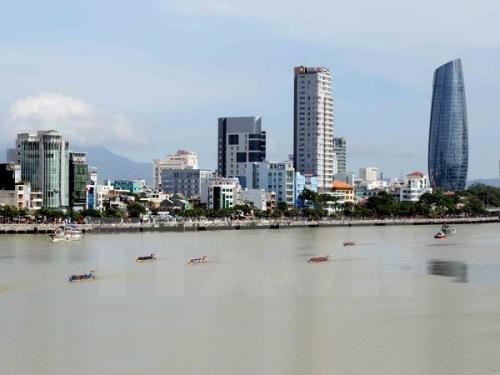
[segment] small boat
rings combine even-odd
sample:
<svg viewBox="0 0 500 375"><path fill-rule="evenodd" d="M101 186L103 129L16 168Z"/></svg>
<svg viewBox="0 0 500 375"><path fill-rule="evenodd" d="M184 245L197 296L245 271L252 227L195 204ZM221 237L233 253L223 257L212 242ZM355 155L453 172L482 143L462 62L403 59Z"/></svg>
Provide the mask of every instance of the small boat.
<svg viewBox="0 0 500 375"><path fill-rule="evenodd" d="M79 275L75 274L70 276L69 278L69 282L73 282L80 281L95 279L95 272L96 271L92 270L87 274L81 274Z"/></svg>
<svg viewBox="0 0 500 375"><path fill-rule="evenodd" d="M347 241L343 243L343 246L354 246L355 244L355 242L351 241Z"/></svg>
<svg viewBox="0 0 500 375"><path fill-rule="evenodd" d="M324 256L321 256L311 257L308 259L308 263L316 263L325 262L329 260L330 256L328 255Z"/></svg>
<svg viewBox="0 0 500 375"><path fill-rule="evenodd" d="M434 237L436 239L442 239L446 238L446 234L442 232L439 232L435 234Z"/></svg>
<svg viewBox="0 0 500 375"><path fill-rule="evenodd" d="M446 235L452 235L456 234L456 229L453 227L447 224L443 224L441 228L441 232L445 234Z"/></svg>
<svg viewBox="0 0 500 375"><path fill-rule="evenodd" d="M144 262L153 261L157 260L157 259L154 253L151 254L147 256L140 256L135 258L135 261L138 262Z"/></svg>
<svg viewBox="0 0 500 375"><path fill-rule="evenodd" d="M208 258L207 256L203 256L199 258L193 258L188 261L188 265L191 265L201 263L206 263L208 262Z"/></svg>

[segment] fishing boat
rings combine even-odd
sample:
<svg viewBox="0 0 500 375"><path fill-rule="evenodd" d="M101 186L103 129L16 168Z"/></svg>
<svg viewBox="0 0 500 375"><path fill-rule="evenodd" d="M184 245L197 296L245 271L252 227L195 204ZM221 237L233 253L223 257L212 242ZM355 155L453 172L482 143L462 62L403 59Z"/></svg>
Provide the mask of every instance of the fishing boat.
<svg viewBox="0 0 500 375"><path fill-rule="evenodd" d="M435 234L434 237L436 239L442 239L446 238L446 234L442 232L439 232Z"/></svg>
<svg viewBox="0 0 500 375"><path fill-rule="evenodd" d="M208 258L207 256L203 256L199 258L193 258L188 261L188 265L199 264L203 264L208 262Z"/></svg>
<svg viewBox="0 0 500 375"><path fill-rule="evenodd" d="M154 253L151 254L146 256L140 256L135 258L135 261L138 262L149 262L157 260L157 259Z"/></svg>
<svg viewBox="0 0 500 375"><path fill-rule="evenodd" d="M355 244L355 242L351 241L347 241L343 243L343 246L354 246Z"/></svg>
<svg viewBox="0 0 500 375"><path fill-rule="evenodd" d="M87 274L75 274L70 276L69 278L69 282L83 281L88 280L92 280L96 278L95 276L95 272L96 271L92 270Z"/></svg>
<svg viewBox="0 0 500 375"><path fill-rule="evenodd" d="M316 263L325 262L329 260L330 256L328 255L324 256L319 256L311 257L308 259L308 263Z"/></svg>
<svg viewBox="0 0 500 375"><path fill-rule="evenodd" d="M81 240L82 236L82 231L76 225L69 224L58 227L53 233L52 232L49 236L53 242L68 241L76 241Z"/></svg>

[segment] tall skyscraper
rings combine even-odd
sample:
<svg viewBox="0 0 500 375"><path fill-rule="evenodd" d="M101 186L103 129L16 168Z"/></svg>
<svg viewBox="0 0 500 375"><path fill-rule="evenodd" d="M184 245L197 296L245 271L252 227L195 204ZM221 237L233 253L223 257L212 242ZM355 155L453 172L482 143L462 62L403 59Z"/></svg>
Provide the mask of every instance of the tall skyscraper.
<svg viewBox="0 0 500 375"><path fill-rule="evenodd" d="M461 60L457 59L440 66L434 73L433 90L430 124L428 152L428 164L430 181L433 188L439 188L445 191L456 191L465 189L468 167L468 130L466 104L464 81Z"/></svg>
<svg viewBox="0 0 500 375"><path fill-rule="evenodd" d="M321 67L305 67L301 66L294 69L294 169L302 174L318 176L318 189L321 190L330 187L334 172L334 153L333 149L334 127L334 102L332 92L332 79L328 69Z"/></svg>
<svg viewBox="0 0 500 375"><path fill-rule="evenodd" d="M334 175L338 176L347 177L347 163L346 142L346 138L334 138L334 150L336 161L336 171L334 171Z"/></svg>
<svg viewBox="0 0 500 375"><path fill-rule="evenodd" d="M89 183L89 169L86 160L86 153L82 152L70 152L69 159L69 204L72 210L80 211L86 208L86 187Z"/></svg>
<svg viewBox="0 0 500 375"><path fill-rule="evenodd" d="M245 172L245 164L248 162L260 162L266 160L266 132L261 130L261 117L224 117L218 119L218 174L222 177L233 177L244 176Z"/></svg>
<svg viewBox="0 0 500 375"><path fill-rule="evenodd" d="M68 176L69 162L68 142L63 138L61 134L54 130L48 130L46 131L38 131L36 135L31 135L28 133L21 133L17 135L15 151L9 152L10 158L15 158L15 162L21 166L22 180L30 182L32 191L38 191L43 193L43 207L50 208L64 208L69 206L69 190L68 186L69 180Z"/></svg>

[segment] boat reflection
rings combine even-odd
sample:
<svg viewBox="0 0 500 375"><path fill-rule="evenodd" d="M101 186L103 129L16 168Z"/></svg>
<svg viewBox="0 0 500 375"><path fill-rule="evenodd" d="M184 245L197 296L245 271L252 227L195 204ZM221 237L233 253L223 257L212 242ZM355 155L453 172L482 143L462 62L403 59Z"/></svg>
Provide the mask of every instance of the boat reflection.
<svg viewBox="0 0 500 375"><path fill-rule="evenodd" d="M427 262L427 273L433 275L449 277L454 277L456 282L464 283L468 282L468 267L465 263L457 261L451 261L432 259Z"/></svg>

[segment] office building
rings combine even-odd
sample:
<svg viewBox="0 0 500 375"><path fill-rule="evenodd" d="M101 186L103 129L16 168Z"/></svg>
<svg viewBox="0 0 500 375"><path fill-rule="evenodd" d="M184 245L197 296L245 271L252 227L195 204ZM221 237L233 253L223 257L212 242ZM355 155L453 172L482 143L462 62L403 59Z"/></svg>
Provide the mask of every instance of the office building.
<svg viewBox="0 0 500 375"><path fill-rule="evenodd" d="M284 162L270 162L266 161L262 162L247 163L245 167L245 178L246 188L251 189L263 189L267 192L276 192L276 200L278 203L283 202L290 206L294 206L295 196L295 192L294 187L295 173L292 162L288 161Z"/></svg>
<svg viewBox="0 0 500 375"><path fill-rule="evenodd" d="M170 169L166 169L161 172L161 185L162 191L173 194L176 193L180 193L189 198L194 197L200 197L201 185L214 176L214 172L212 170L202 169L180 169L176 170Z"/></svg>
<svg viewBox="0 0 500 375"><path fill-rule="evenodd" d="M318 176L318 186L320 190L329 188L334 175L334 104L332 90L332 79L328 69L321 67L300 67L294 69L294 169L302 174Z"/></svg>
<svg viewBox="0 0 500 375"><path fill-rule="evenodd" d="M146 187L146 183L144 179L140 179L126 180L121 179L119 180L115 180L113 185L115 190L120 190L127 191L130 193L136 194L140 193L144 191Z"/></svg>
<svg viewBox="0 0 500 375"><path fill-rule="evenodd" d="M378 181L379 179L379 171L378 167L363 167L359 169L359 178L361 181L370 182Z"/></svg>
<svg viewBox="0 0 500 375"><path fill-rule="evenodd" d="M346 138L334 138L334 143L335 163L334 176L337 177L337 176L343 179L347 178L347 161Z"/></svg>
<svg viewBox="0 0 500 375"><path fill-rule="evenodd" d="M438 188L444 191L457 191L465 189L468 169L468 130L465 89L461 60L456 59L445 64L438 68L434 73L432 103L429 133L428 156L428 164L430 183L433 188Z"/></svg>
<svg viewBox="0 0 500 375"><path fill-rule="evenodd" d="M161 172L166 169L198 169L198 160L197 153L191 151L185 150L178 150L173 154L167 155L165 159L153 159L153 187L158 191L161 187Z"/></svg>
<svg viewBox="0 0 500 375"><path fill-rule="evenodd" d="M11 149L8 153L10 159L15 158L15 163L21 165L21 172L22 180L30 183L32 192L42 192L43 207L56 209L67 208L69 205L69 159L68 142L64 139L60 133L54 130L49 130L45 131L38 131L36 135L32 135L28 133L21 133L17 135L15 151Z"/></svg>
<svg viewBox="0 0 500 375"><path fill-rule="evenodd" d="M224 177L234 177L243 176L245 172L245 164L248 162L263 162L266 158L266 132L262 130L262 122L260 117L224 117L218 119L218 175Z"/></svg>
<svg viewBox="0 0 500 375"><path fill-rule="evenodd" d="M222 209L231 208L241 203L241 187L238 178L228 178L215 176L203 181L201 185L200 199L200 203L204 205L209 209Z"/></svg>
<svg viewBox="0 0 500 375"><path fill-rule="evenodd" d="M69 203L72 210L80 211L86 208L86 198L87 194L86 187L89 183L89 169L86 160L86 153L82 152L70 152L69 159Z"/></svg>

